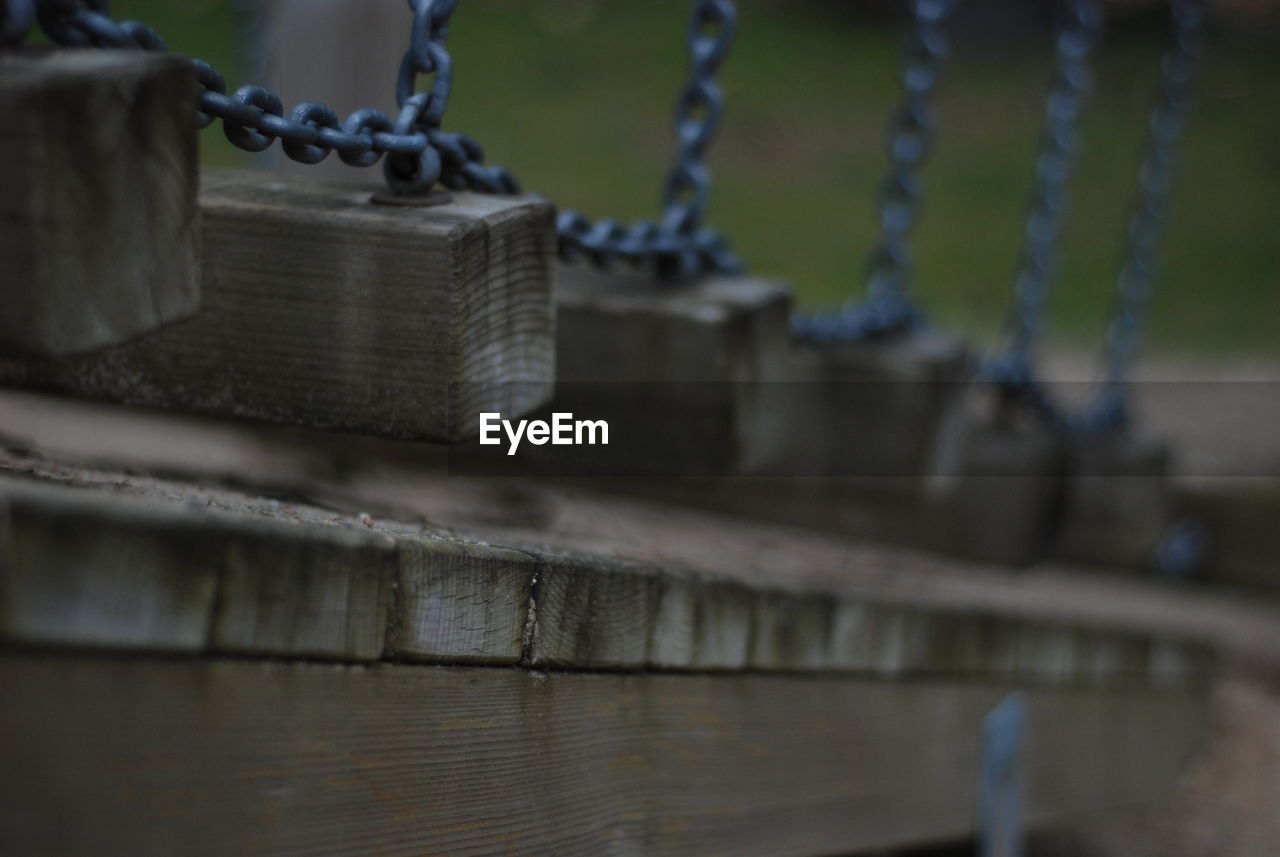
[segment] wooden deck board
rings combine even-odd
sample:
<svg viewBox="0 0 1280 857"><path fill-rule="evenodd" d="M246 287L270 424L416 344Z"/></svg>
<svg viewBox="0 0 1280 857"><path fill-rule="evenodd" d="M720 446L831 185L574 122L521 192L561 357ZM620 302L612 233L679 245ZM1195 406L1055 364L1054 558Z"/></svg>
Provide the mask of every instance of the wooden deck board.
<svg viewBox="0 0 1280 857"><path fill-rule="evenodd" d="M981 718L1009 687L933 680L902 682L817 677L534 673L509 669L134 660L0 655L0 789L0 852L37 857L82 853L132 857L266 853L278 855L540 855L662 854L666 857L815 857L962 836L970 832ZM1030 696L1030 810L1036 820L1152 798L1166 789L1195 744L1202 720L1201 701L1184 695L1043 690Z"/></svg>

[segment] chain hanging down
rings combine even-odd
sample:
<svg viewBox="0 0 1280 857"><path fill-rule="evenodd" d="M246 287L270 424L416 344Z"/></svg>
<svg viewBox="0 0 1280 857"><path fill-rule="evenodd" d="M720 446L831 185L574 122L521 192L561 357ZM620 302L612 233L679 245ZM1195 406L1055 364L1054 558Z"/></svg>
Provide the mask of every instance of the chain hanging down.
<svg viewBox="0 0 1280 857"><path fill-rule="evenodd" d="M1207 0L1173 0L1171 7L1173 41L1162 62L1160 91L1150 121L1145 156L1139 172L1139 185L1128 222L1125 253L1117 285L1115 309L1107 331L1105 370L1099 391L1087 405L1073 414L1057 404L1036 376L1029 358L994 364L991 377L1029 405L1058 430L1081 435L1123 432L1129 425L1129 375L1138 349L1150 302L1160 242L1168 218L1180 144L1188 116L1195 73L1203 47ZM1023 335L1029 343L1039 329L1035 324Z"/></svg>
<svg viewBox="0 0 1280 857"><path fill-rule="evenodd" d="M229 96L223 75L203 60L192 60L203 88L199 98L200 124L204 128L220 118L229 141L247 151L262 151L279 139L287 156L302 163L318 163L334 151L349 166L370 166L388 154L387 175L392 187L400 193L418 193L438 180L451 188L496 193L517 193L517 184L504 168L483 166L483 154L478 144L465 135L442 131L439 126L452 84L451 63L445 46L448 24L458 0L408 0L414 16L411 44L402 64L397 94L401 110L395 122L375 109L358 110L342 123L332 109L317 102L301 102L286 116L279 96L260 86L244 86ZM109 17L108 0L2 0L5 39L21 40L10 32L25 20L23 10L34 7L41 28L53 43L69 47L109 47L165 51L165 43L153 29L137 21L116 22ZM429 93L413 94L418 75L435 76Z"/></svg>
<svg viewBox="0 0 1280 857"><path fill-rule="evenodd" d="M1035 346L1044 330L1045 315L1062 227L1068 205L1067 189L1079 150L1078 122L1093 82L1090 61L1103 27L1103 15L1096 0L1068 0L1066 15L1054 38L1055 51L1050 91L1045 103L1044 125L1035 164L1035 179L1025 226L1003 352L983 365L981 375L1009 391L1011 395L1031 401L1040 412L1051 411L1043 390L1036 382Z"/></svg>
<svg viewBox="0 0 1280 857"><path fill-rule="evenodd" d="M911 0L913 24L906 41L901 79L901 100L891 120L888 137L889 171L879 189L877 216L881 236L871 254L865 296L850 299L838 312L796 316L793 329L797 336L819 342L852 342L909 331L921 324L924 318L907 293L910 270L908 239L920 215L922 196L918 175L929 154L935 133L929 103L951 51L946 27L957 0Z"/></svg>
<svg viewBox="0 0 1280 857"><path fill-rule="evenodd" d="M661 223L641 221L628 227L610 219L591 220L576 211L563 211L558 219L562 256L570 261L585 257L598 267L612 267L621 262L674 280L708 274L737 274L743 267L718 233L704 226L712 179L704 160L722 120L724 99L716 77L733 43L738 11L733 0L696 0L688 27L687 45L692 67L675 112L679 152L665 188Z"/></svg>

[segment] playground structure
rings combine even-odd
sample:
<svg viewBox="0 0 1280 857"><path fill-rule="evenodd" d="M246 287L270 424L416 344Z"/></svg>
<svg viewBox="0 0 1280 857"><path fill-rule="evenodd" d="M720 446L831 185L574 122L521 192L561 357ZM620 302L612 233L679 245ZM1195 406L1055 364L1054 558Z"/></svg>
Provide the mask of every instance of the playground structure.
<svg viewBox="0 0 1280 857"><path fill-rule="evenodd" d="M8 423L45 442L5 454L0 666L14 695L0 709L7 762L0 845L19 853L174 854L207 839L211 853L481 853L830 855L965 838L980 802L985 854L1016 853L1024 826L1157 797L1171 785L1203 732L1207 690L1224 662L1274 669L1275 618L1261 610L1247 621L1148 584L1013 574L1016 567L1067 562L1177 576L1209 568L1198 529L1181 523L1164 447L1130 430L1128 390L1206 10L1198 0L1174 0L1170 44L1108 341L1108 371L1093 401L1074 412L1056 400L1035 361L1099 12L1088 0L1066 2L1007 343L989 358L929 324L909 293L909 243L930 136L929 96L943 72L951 1L916 0L866 293L835 312L795 315L786 286L749 275L725 238L706 226L711 177L704 163L723 105L715 77L730 48L737 12L729 0L697 1L687 37L693 70L677 107L678 153L658 220L629 226L554 209L443 122L453 74L445 38L458 2L415 0L396 88L398 115L362 108L345 121L312 101L286 112L274 93L253 84L231 94L216 69L171 57L144 24L113 22L103 3L8 1L0 31L9 46L37 22L59 49L0 48L0 105L25 120L4 136L7 294L0 376L6 385L154 409L137 413L18 397ZM533 416L568 410L625 427L608 447L526 457L507 479L466 475L481 413ZM201 118L250 151L274 145L298 163L383 164L389 189L197 168L195 93ZM92 437L56 438L65 419L92 422ZM130 270L99 249L129 247ZM1012 691L1011 715L983 719ZM244 429L222 418L288 427Z"/></svg>

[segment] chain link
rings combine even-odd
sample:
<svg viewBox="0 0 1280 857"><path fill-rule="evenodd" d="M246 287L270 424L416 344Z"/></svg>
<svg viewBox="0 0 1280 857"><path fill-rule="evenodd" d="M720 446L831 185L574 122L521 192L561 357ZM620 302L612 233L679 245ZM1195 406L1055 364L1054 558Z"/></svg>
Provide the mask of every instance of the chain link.
<svg viewBox="0 0 1280 857"><path fill-rule="evenodd" d="M1096 0L1068 0L1066 16L1057 31L1050 88L1045 104L1044 124L1035 165L1035 179L1024 230L1023 244L1015 277L1013 301L1003 353L983 363L981 376L1005 388L1014 399L1022 398L1039 412L1052 414L1055 410L1045 390L1037 386L1034 348L1044 329L1044 319L1067 204L1067 187L1079 152L1078 122L1093 83L1090 61L1102 30L1103 16Z"/></svg>
<svg viewBox="0 0 1280 857"><path fill-rule="evenodd" d="M1089 427L1096 431L1121 429L1127 425L1130 415L1128 379L1141 342L1150 304L1160 245L1169 217L1181 143L1191 105L1193 85L1203 46L1207 5L1205 0L1172 0L1173 42L1163 61L1161 90L1150 120L1146 154L1139 173L1139 185L1128 223L1125 257L1118 279L1115 311L1107 333L1106 372L1098 398L1085 418Z"/></svg>
<svg viewBox="0 0 1280 857"><path fill-rule="evenodd" d="M301 102L286 116L279 96L259 86L244 86L229 96L222 73L202 60L192 60L203 88L199 98L200 128L221 120L228 140L247 151L263 151L279 139L286 155L303 163L318 163L334 151L349 166L370 166L388 155L386 169L389 183L399 193L420 193L438 181L450 188L492 193L519 193L518 184L505 168L484 166L482 148L466 135L441 130L439 124L447 104L452 80L451 65L445 45L448 23L458 0L408 0L414 16L411 44L403 60L397 89L400 111L395 121L373 108L356 111L343 123L330 108L317 102ZM137 21L116 22L108 16L108 0L3 0L6 37L11 23L21 21L21 9L33 4L42 29L53 42L67 47L113 47L165 51L165 42L149 27ZM429 92L413 94L418 76L434 76Z"/></svg>
<svg viewBox="0 0 1280 857"><path fill-rule="evenodd" d="M911 0L912 26L906 40L901 75L901 100L890 121L887 145L890 168L880 187L877 202L878 240L870 255L865 295L850 300L838 311L795 316L794 331L797 336L819 342L850 342L896 334L921 326L924 316L908 295L911 265L908 241L919 217L924 194L918 176L929 154L935 135L930 103L951 51L946 28L957 0Z"/></svg>
<svg viewBox="0 0 1280 857"><path fill-rule="evenodd" d="M687 46L692 68L677 105L675 120L679 151L665 186L661 223L642 221L628 227L609 219L594 221L575 211L563 211L558 219L562 256L571 261L584 258L599 267L611 268L621 264L648 270L662 277L680 279L709 274L733 275L744 269L719 233L704 227L712 180L704 158L719 128L723 114L724 98L716 77L732 46L737 20L736 4L730 0L696 0L688 27Z"/></svg>
<svg viewBox="0 0 1280 857"><path fill-rule="evenodd" d="M1048 273L1061 215L1061 191L1067 177L1050 164L1047 178L1038 167L1038 187L1028 226L1028 244L1019 278L1007 354L984 367L984 376L1002 386L1013 400L1023 402L1058 430L1085 436L1124 431L1130 423L1129 375L1139 346L1150 300L1160 241L1168 215L1179 146L1190 107L1192 83L1203 44L1206 0L1172 0L1173 40L1162 62L1161 89L1150 121L1146 155L1139 172L1139 186L1128 224L1125 258L1118 279L1116 305L1107 333L1105 373L1098 393L1074 414L1056 402L1036 373L1030 351L1041 333ZM1042 154L1052 151L1053 100L1064 92L1056 87L1047 110L1050 128ZM1070 58L1059 39L1059 62ZM1056 193L1060 195L1055 206L1042 205ZM1073 114L1066 130L1074 128Z"/></svg>

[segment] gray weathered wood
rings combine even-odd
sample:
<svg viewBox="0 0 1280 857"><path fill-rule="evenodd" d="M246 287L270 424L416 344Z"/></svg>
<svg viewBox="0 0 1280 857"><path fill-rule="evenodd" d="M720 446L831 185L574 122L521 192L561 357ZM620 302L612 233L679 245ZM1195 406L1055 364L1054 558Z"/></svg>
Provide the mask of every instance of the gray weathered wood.
<svg viewBox="0 0 1280 857"><path fill-rule="evenodd" d="M541 571L535 587L529 662L536 666L644 667L648 662L653 631L653 617L662 594L658 570L630 565L567 558L551 562Z"/></svg>
<svg viewBox="0 0 1280 857"><path fill-rule="evenodd" d="M204 227L204 303L198 316L125 346L66 361L0 361L0 380L132 404L392 436L452 441L477 433L479 412L523 413L544 403L552 392L554 349L549 273L555 240L550 204L534 199L455 194L448 203L428 208L371 204L369 190L243 173L205 173L201 199Z"/></svg>
<svg viewBox="0 0 1280 857"><path fill-rule="evenodd" d="M1143 438L1105 437L1079 440L1068 446L1068 473L1065 482L1062 514L1053 546L1054 553L1065 559L1105 565L1112 567L1146 570L1151 567L1155 552L1173 517L1169 448L1162 443Z"/></svg>
<svg viewBox="0 0 1280 857"><path fill-rule="evenodd" d="M1009 685L927 680L900 682L820 677L533 674L519 670L384 665L340 670L324 665L35 657L0 655L0 792L0 852L35 857L74 853L133 857L267 853L296 855L547 854L594 857L600 854L737 855L744 857L821 857L967 836L971 830L980 720L1007 692ZM1062 691L1030 692L1029 815L1035 821L1151 799L1170 785L1199 739L1204 700L1183 694Z"/></svg>
<svg viewBox="0 0 1280 857"><path fill-rule="evenodd" d="M150 519L151 526L140 527L130 508L114 508L93 497L80 497L64 492L25 493L0 500L4 515L4 549L0 561L0 636L32 643L188 652L202 651L207 644L221 561L221 535L201 520L174 510L162 510Z"/></svg>
<svg viewBox="0 0 1280 857"><path fill-rule="evenodd" d="M785 374L789 335L790 291L773 283L747 278L711 278L689 284L673 284L625 273L602 273L563 265L558 272L556 291L558 326L557 371L558 389L553 409L611 422L610 447L575 447L563 462L549 461L574 473L623 472L635 474L692 475L756 470L773 461L784 442L780 413L772 398Z"/></svg>
<svg viewBox="0 0 1280 857"><path fill-rule="evenodd" d="M788 426L790 470L780 475L806 476L889 477L898 489L913 490L913 481L931 475L940 433L961 403L970 375L968 350L958 339L928 329L911 335L879 342L798 346L793 358L794 386L805 398L792 404Z"/></svg>
<svg viewBox="0 0 1280 857"><path fill-rule="evenodd" d="M199 307L197 176L197 132L194 106L195 72L188 62L175 56L116 51L7 50L0 54L0 114L6 117L0 140L0 334L0 352L43 355L80 353L121 342L193 313Z"/></svg>
<svg viewBox="0 0 1280 857"><path fill-rule="evenodd" d="M6 550L0 552L0 636L40 644L319 658L356 662L385 659L453 664L502 663L573 669L756 670L1011 678L1030 685L1197 686L1214 668L1206 649L1176 633L1092 627L1093 609L1047 621L1040 615L1058 605L1059 597L1047 594L1003 612L986 604L1003 590L987 582L983 597L918 603L853 586L849 576L910 575L921 557L859 558L847 545L828 551L812 533L700 518L686 510L665 523L616 504L604 510L607 519L631 532L650 532L672 545L684 541L678 518L694 515L693 533L710 561L685 552L641 561L614 556L617 540L577 523L561 519L562 543L546 532L503 530L463 539L361 514L345 515L303 504L281 504L221 489L11 460L4 466L29 474L0 480L0 496L8 505ZM31 477L71 484L33 484Z"/></svg>
<svg viewBox="0 0 1280 857"><path fill-rule="evenodd" d="M388 654L400 660L498 664L519 662L523 654L533 585L541 563L526 553L444 539L401 539L399 550L399 575L396 596L397 608L388 637Z"/></svg>
<svg viewBox="0 0 1280 857"><path fill-rule="evenodd" d="M354 534L346 538L316 532L305 538L289 538L282 533L262 532L231 537L224 548L210 647L213 652L260 655L282 655L351 660L378 660L383 653L397 559L390 540Z"/></svg>

